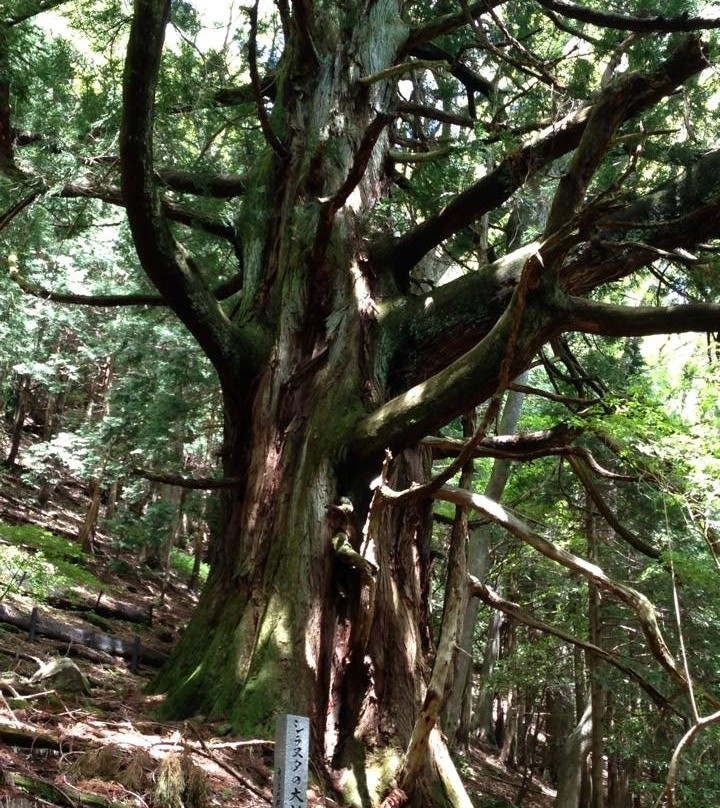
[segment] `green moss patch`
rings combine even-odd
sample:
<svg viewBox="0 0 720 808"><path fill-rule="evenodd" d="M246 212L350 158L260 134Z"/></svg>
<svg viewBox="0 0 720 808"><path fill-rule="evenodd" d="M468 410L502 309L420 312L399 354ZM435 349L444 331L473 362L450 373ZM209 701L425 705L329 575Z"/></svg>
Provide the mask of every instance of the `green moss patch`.
<svg viewBox="0 0 720 808"><path fill-rule="evenodd" d="M0 581L4 582L0 596L11 593L28 595L39 601L46 599L54 590L61 589L83 588L95 591L108 588L82 565L90 563L91 557L84 553L78 544L32 524L12 525L0 522Z"/></svg>

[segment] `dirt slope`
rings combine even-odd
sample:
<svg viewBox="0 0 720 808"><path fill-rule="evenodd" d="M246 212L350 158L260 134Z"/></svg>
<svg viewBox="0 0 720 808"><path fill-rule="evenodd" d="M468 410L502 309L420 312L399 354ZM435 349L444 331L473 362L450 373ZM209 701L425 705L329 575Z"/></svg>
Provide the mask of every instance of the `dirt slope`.
<svg viewBox="0 0 720 808"><path fill-rule="evenodd" d="M156 669L141 660L135 668L131 656L124 657L64 639L53 639L38 633L31 642L27 624L21 628L0 622L0 799L13 800L5 805L50 805L97 808L206 808L217 804L229 808L271 806L273 745L270 738L237 738L223 721L209 721L200 716L185 722L161 722L153 717L160 698L144 692ZM197 601L176 572L171 575L162 600L163 577L148 570L140 575L136 560L115 550L109 536L97 536L95 557L82 559L83 568L93 576L94 585L47 594L43 599L23 593L9 581L0 581L0 616L21 615L28 621L34 606L38 609L37 629L56 623L83 636L107 637L131 647L135 642L159 655L168 653ZM66 537L73 537L80 524L86 499L82 486L69 478L55 488L50 504L39 508L33 487L21 482L16 472L0 471L0 522L37 525ZM497 808L516 804L519 795L525 808L551 808L552 793L537 782L524 783L519 773L505 771L489 749L470 749L462 765L475 806ZM86 685L77 693L51 681L29 682L42 664L61 657L69 657L83 673ZM148 625L116 618L111 612L91 609L102 591L101 606L115 604L152 615ZM311 785L309 805L338 805L319 785ZM74 609L60 608L68 599L75 602ZM7 544L0 526L0 552ZM37 550L27 547L28 559Z"/></svg>

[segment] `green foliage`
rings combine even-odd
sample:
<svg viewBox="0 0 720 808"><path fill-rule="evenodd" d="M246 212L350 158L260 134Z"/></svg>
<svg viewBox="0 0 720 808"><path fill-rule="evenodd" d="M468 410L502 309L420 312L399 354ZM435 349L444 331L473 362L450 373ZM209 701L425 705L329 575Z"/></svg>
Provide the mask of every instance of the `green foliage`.
<svg viewBox="0 0 720 808"><path fill-rule="evenodd" d="M170 562L172 568L178 572L182 576L186 578L190 577L192 573L194 565L194 557L191 555L177 548L173 548L171 554ZM205 582L209 573L209 565L201 561L199 579L201 583Z"/></svg>
<svg viewBox="0 0 720 808"><path fill-rule="evenodd" d="M32 524L16 525L0 523L0 580L6 583L2 591L28 595L37 601L41 601L55 590L67 588L83 588L95 592L107 587L82 565L90 561L77 544Z"/></svg>
<svg viewBox="0 0 720 808"><path fill-rule="evenodd" d="M129 510L124 510L114 519L109 522L107 526L113 536L117 547L125 550L137 549L147 544L156 551L168 537L174 520L177 514L177 508L168 503L159 501L152 503L139 515Z"/></svg>
<svg viewBox="0 0 720 808"><path fill-rule="evenodd" d="M591 80L595 75L596 65L588 59L582 59L575 60L568 86L569 92L576 97L582 97L587 90Z"/></svg>
<svg viewBox="0 0 720 808"><path fill-rule="evenodd" d="M25 424L37 442L20 453L25 474L52 483L71 473L83 482L122 483L121 503L107 527L122 550L164 546L179 514L147 480L131 475L135 467L174 472L216 471L223 416L215 371L186 330L163 308L101 309L58 306L21 294L9 270L42 288L76 294L151 292L119 206L97 199L65 197L63 189L71 179L116 189L120 94L129 5L119 0L74 0L58 6L55 28L23 23L6 32L12 130L32 134L31 142L13 149L22 172L0 176L2 211L41 188L31 206L0 227L0 404L11 417L23 382L33 399ZM663 564L639 557L605 525L598 529L598 565L609 575L637 586L657 603L664 631L674 652L678 642L667 572L670 558L677 576L692 671L713 680L720 619L717 570L703 533L720 524L718 349L713 341L689 349L679 340L612 339L570 335L547 345L533 370L531 385L554 395L587 399L581 404L529 396L520 425L521 431L548 429L564 422L584 431L574 442L612 470L638 474L638 484L596 476L597 489L625 524L663 552ZM354 97L352 114L369 103L392 110L399 97L475 121L469 127L443 123L429 116L396 115L390 138L392 148L411 157L442 149L432 161L387 160L380 185L394 185L352 235L358 244L398 235L439 211L531 136L596 97L607 69L616 65L615 76L656 65L678 40L676 36L633 36L574 20L561 27L535 2L516 0L436 39L450 55L447 64L415 72L396 89L365 88ZM273 318L275 312L252 312L258 299L267 297L275 308L300 309L307 286L303 233L294 231L289 253L302 259L286 274L283 300L260 273L273 254L259 239L283 181L272 166L251 93L228 106L209 103L215 90L247 84L247 20L207 46L207 21L194 2L174 2L158 86L153 149L158 169L184 169L198 175L254 172L246 198L223 200L161 188L167 202L239 227L240 243L231 243L173 222L173 232L210 289L244 272L244 292L220 303L230 320ZM622 128L586 195L619 207L715 146L719 75L708 72ZM483 273L488 252L500 256L543 233L548 206L571 157L564 156L530 179L519 193L448 241L417 270L425 283L440 284L445 270ZM588 555L590 498L561 453L513 465L502 501L561 549ZM588 635L587 582L541 558L513 536L491 531L492 583L531 612L584 638ZM37 529L0 526L0 578L39 597L57 585L95 586L95 579L75 564L82 560L77 546ZM564 644L511 624L489 684L500 690L521 689L534 698L547 687L581 689L579 664ZM611 749L631 754L644 776L638 785L656 793L677 726L648 710L634 689L613 671L602 669L601 680L616 702ZM602 301L637 304L711 300L720 292L718 254L714 247L690 265L659 258L650 269L596 291ZM333 109L333 118L312 129L321 106L304 108L306 87L283 88L278 81L277 94L264 100L278 133L305 126L304 154L293 154L293 166L309 164L322 149L327 165L338 166L360 144L345 142L346 109ZM662 690L666 683L648 655L631 614L607 597L601 606L608 644L638 665ZM266 726L277 696L264 677L282 664L268 648L249 673L258 713L244 716L248 730ZM688 804L718 804L720 796L699 778L704 760L713 759L711 731L684 764L682 795ZM285 71L283 25L270 13L261 15L258 59L261 75ZM340 29L317 36L338 36L332 80L343 81L343 45L363 4L316 3ZM402 4L407 25L420 25L465 10L465 2L419 0ZM439 555L427 600L436 625L443 602L447 528L435 527L432 549ZM297 231L310 230L316 219L318 194L309 186L285 204L312 200L295 218ZM494 87L490 98L469 91L451 70L461 62ZM202 682L185 681L188 698L204 699L200 690L235 686L202 669ZM187 499L185 513L211 521L218 500ZM492 460L476 460L472 489L483 492L492 470ZM639 16L658 14L658 0L632 0L624 10ZM701 4L666 0L662 14L694 13ZM183 575L190 575L191 557L175 550L170 561ZM222 646L211 659L221 669L229 652ZM436 515L451 519L455 508L437 503ZM64 408L54 423L50 405L61 397ZM483 613L476 637L483 644L488 617ZM586 0L587 8L606 10L602 0ZM219 703L232 706L235 694L221 693ZM444 430L460 437L458 420Z"/></svg>

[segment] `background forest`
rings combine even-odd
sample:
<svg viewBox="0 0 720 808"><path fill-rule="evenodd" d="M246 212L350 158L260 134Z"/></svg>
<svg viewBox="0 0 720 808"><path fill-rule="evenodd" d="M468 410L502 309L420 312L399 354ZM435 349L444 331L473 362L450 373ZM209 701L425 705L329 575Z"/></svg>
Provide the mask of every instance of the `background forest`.
<svg viewBox="0 0 720 808"><path fill-rule="evenodd" d="M720 805L720 448L720 314L717 129L720 84L715 64L718 6L679 0L575 4L561 0L467 3L418 1L399 4L401 18L421 36L365 81L392 97L392 115L382 108L355 144L359 154L384 149L376 199L358 204L348 240L359 255L390 256L387 280L368 281L367 310L380 311L389 298L427 302L377 344L396 340L405 365L389 349L376 363L391 370L363 400L379 408L458 356L453 334L480 341L470 325L428 325L445 287L496 266L494 282L468 291L498 319L518 281L512 260L562 262L571 292L618 309L598 326L592 316L539 340L526 359L495 349L500 384L427 415L386 441L396 455L411 445L426 476L393 474L377 450L365 456L347 439L368 501L349 527L352 487L337 486L331 531L336 554L351 558L333 597L333 614L351 624L381 565L355 539L374 518L369 481L392 503L399 490L437 478L426 505L432 523L418 565L418 667L423 685L408 732L395 731L396 767L372 796L332 773L326 779L348 803L367 805L410 794L415 716L431 715L462 779L471 780L477 749L523 776L512 805L524 805L533 776L546 781L556 808L636 808ZM200 587L200 561L226 565L227 499L239 484L224 367L154 275L125 208L131 193L119 156L128 132L128 78L123 82L131 20L150 4L103 0L3 0L0 9L0 387L7 475L27 484L49 524L59 488L81 491L77 542L92 554L96 535L110 536L117 555L167 579L174 547L194 555L188 585ZM299 64L312 49L297 20L352 15L351 4L311 2L242 5L174 1L156 93L152 173L160 210L228 322L246 324L249 292L281 321L325 289L320 271L308 291L293 277L279 291L255 269L270 252L251 240L267 226L264 171L291 143L295 118L282 107L296 88L298 109L308 94L286 64L289 41ZM630 98L611 131L584 145L542 145L614 87ZM488 201L421 250L411 236L483 182ZM322 203L332 197L321 186L347 155L331 139L303 166L303 188ZM335 705L339 731L313 751L331 772L350 770L355 748L343 735L344 708ZM335 672L317 676L332 695L303 708L324 728L344 685ZM301 246L286 262L316 254L301 239L316 221L287 195L282 203L298 214L287 229ZM198 706L167 672L157 685L194 712L222 710L222 697ZM653 308L666 318L629 327L619 311ZM328 353L317 341L293 370L301 377ZM445 794L436 804L470 805L466 793L453 793L435 751ZM230 719L239 734L264 725L244 707ZM652 102L620 82L636 73L648 77ZM340 131L357 111L349 101L331 112ZM667 216L662 195L696 218L687 221ZM359 718L346 735L367 742L367 726ZM18 590L0 556L0 587ZM348 174L372 172L372 160L355 159ZM557 189L579 182L569 209ZM379 53L389 33L373 28ZM380 718L370 749L386 733ZM360 432L380 445L384 432ZM509 804L473 796L479 806Z"/></svg>

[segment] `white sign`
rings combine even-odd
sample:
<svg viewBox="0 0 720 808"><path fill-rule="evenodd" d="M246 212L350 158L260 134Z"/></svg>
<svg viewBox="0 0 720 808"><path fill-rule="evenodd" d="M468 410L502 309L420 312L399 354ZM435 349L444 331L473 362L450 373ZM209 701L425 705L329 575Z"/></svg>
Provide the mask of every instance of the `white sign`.
<svg viewBox="0 0 720 808"><path fill-rule="evenodd" d="M274 763L273 808L307 808L307 793L310 727L308 717L283 714L278 719L276 730L276 737Z"/></svg>

